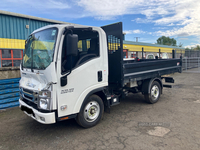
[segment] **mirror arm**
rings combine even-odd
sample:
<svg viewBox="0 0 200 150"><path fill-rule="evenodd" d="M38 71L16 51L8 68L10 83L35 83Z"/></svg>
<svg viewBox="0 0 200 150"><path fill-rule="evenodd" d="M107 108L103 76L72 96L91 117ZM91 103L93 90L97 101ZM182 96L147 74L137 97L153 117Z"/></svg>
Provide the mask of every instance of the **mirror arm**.
<svg viewBox="0 0 200 150"><path fill-rule="evenodd" d="M68 31L72 32L70 33L73 34L72 28L75 28L71 26L69 27L65 27L65 29L63 33L63 35L66 35Z"/></svg>
<svg viewBox="0 0 200 150"><path fill-rule="evenodd" d="M63 86L67 85L67 76L70 74L71 74L72 70L72 66L71 63L72 65L72 55L70 59L71 59L70 61L71 61L70 65L70 69L69 72L62 76L61 78L61 86ZM65 78L66 82L66 83L63 84L62 83L63 83L62 80L63 79Z"/></svg>
<svg viewBox="0 0 200 150"><path fill-rule="evenodd" d="M69 72L62 76L65 77L67 77L70 73L71 75L72 67L72 55L70 58L70 68Z"/></svg>

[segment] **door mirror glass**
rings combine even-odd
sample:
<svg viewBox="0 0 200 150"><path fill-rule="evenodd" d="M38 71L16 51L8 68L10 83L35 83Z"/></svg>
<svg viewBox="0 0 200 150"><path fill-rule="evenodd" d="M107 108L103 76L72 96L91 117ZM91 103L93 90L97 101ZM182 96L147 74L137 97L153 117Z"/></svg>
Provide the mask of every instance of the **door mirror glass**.
<svg viewBox="0 0 200 150"><path fill-rule="evenodd" d="M76 34L68 34L65 43L66 41L66 55L69 56L77 56L78 52L78 35Z"/></svg>

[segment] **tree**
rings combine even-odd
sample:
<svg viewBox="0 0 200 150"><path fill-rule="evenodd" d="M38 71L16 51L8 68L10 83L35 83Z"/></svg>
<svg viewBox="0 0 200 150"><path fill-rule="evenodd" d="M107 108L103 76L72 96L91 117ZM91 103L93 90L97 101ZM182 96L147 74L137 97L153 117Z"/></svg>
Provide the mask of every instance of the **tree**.
<svg viewBox="0 0 200 150"><path fill-rule="evenodd" d="M176 40L173 38L171 38L163 36L157 39L157 44L159 44L171 46L176 46Z"/></svg>
<svg viewBox="0 0 200 150"><path fill-rule="evenodd" d="M195 45L197 46L193 49L196 50L200 50L200 45Z"/></svg>

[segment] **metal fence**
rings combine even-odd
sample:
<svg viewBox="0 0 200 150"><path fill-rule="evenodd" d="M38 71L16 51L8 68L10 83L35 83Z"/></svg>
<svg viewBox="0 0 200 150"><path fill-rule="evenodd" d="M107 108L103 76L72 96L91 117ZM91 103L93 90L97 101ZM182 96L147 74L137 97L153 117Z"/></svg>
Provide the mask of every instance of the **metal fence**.
<svg viewBox="0 0 200 150"><path fill-rule="evenodd" d="M175 50L175 56L176 58L180 58L181 55L183 58L195 58L200 57L200 50Z"/></svg>
<svg viewBox="0 0 200 150"><path fill-rule="evenodd" d="M175 53L175 58L180 58L181 55L182 57L182 69L183 71L192 72L196 72L200 73L200 51L198 50L176 50Z"/></svg>
<svg viewBox="0 0 200 150"><path fill-rule="evenodd" d="M185 52L184 56L188 58L193 58L200 57L200 50L185 50Z"/></svg>
<svg viewBox="0 0 200 150"><path fill-rule="evenodd" d="M18 99L19 101L19 82L20 78L14 78L12 79L8 79L0 80L0 110L3 109L7 108L12 107L18 106L19 104Z"/></svg>
<svg viewBox="0 0 200 150"><path fill-rule="evenodd" d="M187 71L188 69L199 68L198 71L200 70L200 57L195 57L191 58L183 58L182 61L182 69Z"/></svg>

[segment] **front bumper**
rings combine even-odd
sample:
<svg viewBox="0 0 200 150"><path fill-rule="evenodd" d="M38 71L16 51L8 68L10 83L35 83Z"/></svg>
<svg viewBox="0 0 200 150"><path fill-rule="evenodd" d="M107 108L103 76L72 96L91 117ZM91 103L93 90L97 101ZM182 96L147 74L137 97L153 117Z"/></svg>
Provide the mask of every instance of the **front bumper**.
<svg viewBox="0 0 200 150"><path fill-rule="evenodd" d="M36 120L37 121L43 124L49 124L56 123L55 114L55 112L44 113L40 112L37 110L31 107L21 100L19 99L20 106L19 106L24 112L25 113L29 116Z"/></svg>

